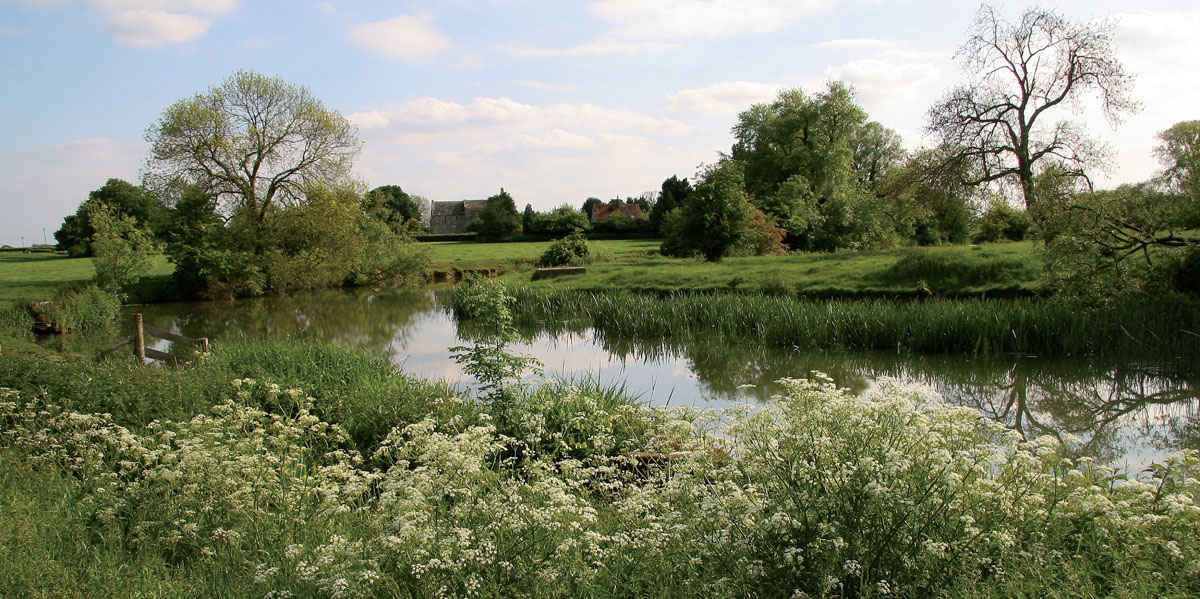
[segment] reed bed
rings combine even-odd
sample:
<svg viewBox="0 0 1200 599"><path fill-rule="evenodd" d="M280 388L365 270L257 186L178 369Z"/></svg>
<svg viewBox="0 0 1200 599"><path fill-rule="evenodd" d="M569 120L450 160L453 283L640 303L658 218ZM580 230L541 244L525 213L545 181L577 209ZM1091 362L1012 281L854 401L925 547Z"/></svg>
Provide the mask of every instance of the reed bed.
<svg viewBox="0 0 1200 599"><path fill-rule="evenodd" d="M1049 357L1081 356L1200 359L1200 306L1193 300L1172 298L1094 306L1056 298L900 300L896 299L816 300L764 295L724 294L677 294L662 296L627 292L561 291L515 287L510 291L517 299L514 308L518 322L551 321L568 317L586 320L606 335L639 338L670 338L676 335L707 334L724 340L754 342L800 349L886 350L927 354L964 354L977 355L1017 353Z"/></svg>

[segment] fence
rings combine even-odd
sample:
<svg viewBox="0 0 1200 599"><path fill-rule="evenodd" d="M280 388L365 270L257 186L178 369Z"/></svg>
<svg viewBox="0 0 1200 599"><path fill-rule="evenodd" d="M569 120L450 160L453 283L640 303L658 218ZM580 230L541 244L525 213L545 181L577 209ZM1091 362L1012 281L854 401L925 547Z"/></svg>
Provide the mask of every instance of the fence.
<svg viewBox="0 0 1200 599"><path fill-rule="evenodd" d="M142 314L137 312L134 316L134 330L133 334L115 345L104 349L99 352L100 358L127 345L133 345L133 354L140 364L144 364L147 358L170 361L178 364L179 356L146 347L145 339L147 335L197 347L205 354L210 352L209 338L191 338L173 333L144 324Z"/></svg>

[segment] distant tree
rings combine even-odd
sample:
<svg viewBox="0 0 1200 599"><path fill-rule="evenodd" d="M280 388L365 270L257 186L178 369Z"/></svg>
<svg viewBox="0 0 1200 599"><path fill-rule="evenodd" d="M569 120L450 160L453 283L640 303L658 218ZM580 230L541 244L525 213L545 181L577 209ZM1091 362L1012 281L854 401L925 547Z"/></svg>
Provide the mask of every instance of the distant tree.
<svg viewBox="0 0 1200 599"><path fill-rule="evenodd" d="M384 223L395 232L407 230L421 221L421 211L416 199L403 191L401 187L393 185L385 185L373 189L366 193L363 199L363 211L366 216Z"/></svg>
<svg viewBox="0 0 1200 599"><path fill-rule="evenodd" d="M649 219L654 232L662 233L662 223L665 213L683 205L692 190L691 186L686 178L680 179L673 174L671 177L663 181L658 199L649 214Z"/></svg>
<svg viewBox="0 0 1200 599"><path fill-rule="evenodd" d="M593 219L593 209L595 206L604 203L598 198L594 197L590 197L582 204L582 211L589 220Z"/></svg>
<svg viewBox="0 0 1200 599"><path fill-rule="evenodd" d="M144 188L116 178L111 178L101 187L89 193L88 199L81 203L74 214L65 217L62 225L54 235L59 246L73 256L88 256L92 254L91 239L95 231L89 215L101 204L117 218L129 216L137 225L156 236L162 233L166 223L166 210L154 195L148 192Z"/></svg>
<svg viewBox="0 0 1200 599"><path fill-rule="evenodd" d="M522 215L522 223L524 232L527 234L538 232L539 227L536 222L538 216L531 204L527 204Z"/></svg>
<svg viewBox="0 0 1200 599"><path fill-rule="evenodd" d="M522 233L522 217L517 211L513 198L501 188L500 193L489 197L477 220L470 224L468 229L477 232L481 239L494 241L508 238Z"/></svg>
<svg viewBox="0 0 1200 599"><path fill-rule="evenodd" d="M539 215L537 232L557 237L565 236L577 231L585 231L589 229L591 224L585 215L568 204L563 204L547 214Z"/></svg>
<svg viewBox="0 0 1200 599"><path fill-rule="evenodd" d="M146 134L151 146L148 179L155 182L180 181L205 185L210 194L226 203L226 213L247 220L252 228L263 229L270 213L277 205L302 204L311 185L336 186L347 177L360 144L355 127L336 111L328 108L304 87L249 71L238 71L219 85L169 106Z"/></svg>
<svg viewBox="0 0 1200 599"><path fill-rule="evenodd" d="M902 164L891 168L881 185L878 192L887 198L889 215L895 225L897 233L922 245L945 243L965 243L968 239L971 223L977 210L981 189L963 184L966 175L955 169L970 166L966 161L947 161L945 149L937 148L918 151L909 156Z"/></svg>
<svg viewBox="0 0 1200 599"><path fill-rule="evenodd" d="M741 239L751 221L752 209L745 188L745 175L741 163L726 159L705 168L696 187L680 211L678 221L668 228L671 234L663 241L662 253L684 256L699 253L709 261L718 261Z"/></svg>
<svg viewBox="0 0 1200 599"><path fill-rule="evenodd" d="M900 136L894 131L872 121L857 129L850 141L853 154L853 170L860 181L873 189L878 186L891 168L899 164L906 157Z"/></svg>
<svg viewBox="0 0 1200 599"><path fill-rule="evenodd" d="M1193 204L1200 204L1200 120L1179 122L1158 134L1159 144L1155 149L1155 155L1164 167L1160 177L1168 189L1187 195Z"/></svg>
<svg viewBox="0 0 1200 599"><path fill-rule="evenodd" d="M1128 92L1133 78L1114 55L1111 26L1105 22L1072 23L1051 10L1028 8L1015 23L1003 20L990 5L981 7L968 40L957 53L971 80L955 89L929 110L928 130L941 138L946 147L957 148L956 158L968 160L974 164L968 184L1007 183L1016 186L1027 209L1036 216L1040 211L1034 180L1041 167L1053 162L1073 177L1086 178L1085 170L1100 160L1098 148L1079 126L1067 120L1049 122L1056 110L1092 94L1098 98L1106 115L1112 122L1137 108Z"/></svg>

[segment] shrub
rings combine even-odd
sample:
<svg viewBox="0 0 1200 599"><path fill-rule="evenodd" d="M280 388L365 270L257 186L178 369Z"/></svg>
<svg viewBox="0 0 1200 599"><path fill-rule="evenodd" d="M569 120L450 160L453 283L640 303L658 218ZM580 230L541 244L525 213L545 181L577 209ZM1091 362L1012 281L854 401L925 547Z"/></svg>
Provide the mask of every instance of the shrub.
<svg viewBox="0 0 1200 599"><path fill-rule="evenodd" d="M132 217L117 215L104 204L97 204L89 212L94 233L91 240L91 250L94 255L95 279L97 286L122 296L127 288L137 283L141 276L149 270L151 257L156 251L155 243L149 232L139 226Z"/></svg>
<svg viewBox="0 0 1200 599"><path fill-rule="evenodd" d="M122 301L114 292L101 288L94 284L61 288L52 300L41 311L47 320L61 330L84 330L108 325L118 317Z"/></svg>
<svg viewBox="0 0 1200 599"><path fill-rule="evenodd" d="M541 267L566 266L572 265L577 266L587 263L590 257L590 250L586 239L580 232L576 231L552 243L540 257L537 264Z"/></svg>
<svg viewBox="0 0 1200 599"><path fill-rule="evenodd" d="M976 225L976 229L972 239L973 243L995 242L1004 239L1012 241L1019 241L1024 239L1032 226L1032 222L1026 212L1013 208L1002 201L995 201L982 216Z"/></svg>

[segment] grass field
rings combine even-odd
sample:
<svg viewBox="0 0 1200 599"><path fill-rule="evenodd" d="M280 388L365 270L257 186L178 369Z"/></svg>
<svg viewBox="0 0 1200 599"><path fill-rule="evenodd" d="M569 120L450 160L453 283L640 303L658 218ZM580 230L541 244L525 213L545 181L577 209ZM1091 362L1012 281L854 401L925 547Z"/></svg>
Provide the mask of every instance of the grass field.
<svg viewBox="0 0 1200 599"><path fill-rule="evenodd" d="M27 254L16 252L0 252L0 302L21 301L39 301L52 297L59 285L84 282L93 278L95 273L91 258L72 258L59 254L39 253ZM155 256L148 276L170 275L174 268L163 256Z"/></svg>
<svg viewBox="0 0 1200 599"><path fill-rule="evenodd" d="M831 253L800 253L783 256L728 258L717 264L659 256L657 240L603 240L590 242L594 256L586 274L532 282L532 286L556 289L607 290L619 289L660 293L684 290L762 292L778 295L840 296L905 295L1027 295L1039 291L1043 268L1041 254L1033 242ZM0 252L0 302L49 299L59 285L87 281L94 275L91 259L57 255ZM425 244L430 250L434 270L499 268L511 282L528 282L538 258L552 242L479 243L475 242L434 242ZM155 257L148 279L160 281L174 269L164 256ZM147 298L170 297L169 290L154 289L141 293Z"/></svg>

